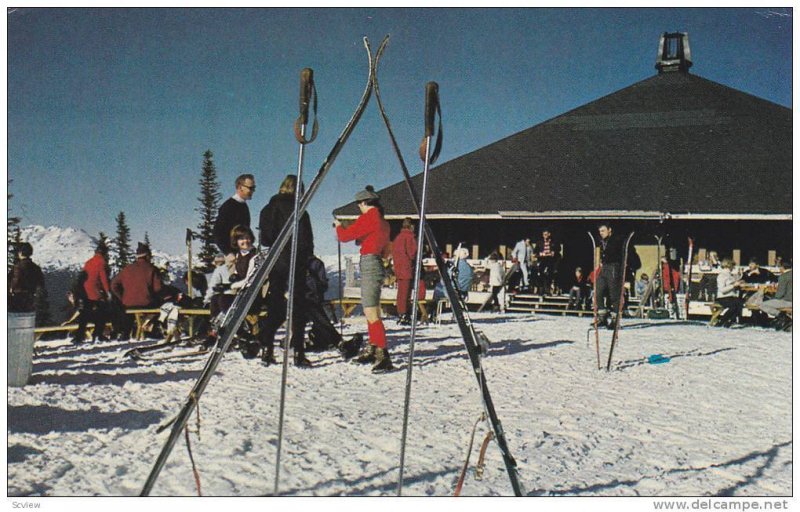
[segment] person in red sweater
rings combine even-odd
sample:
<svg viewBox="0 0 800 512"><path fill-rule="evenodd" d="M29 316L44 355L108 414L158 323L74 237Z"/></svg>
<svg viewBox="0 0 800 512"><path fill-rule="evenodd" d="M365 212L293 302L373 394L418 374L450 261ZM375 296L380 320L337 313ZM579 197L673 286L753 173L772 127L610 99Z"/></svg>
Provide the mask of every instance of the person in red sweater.
<svg viewBox="0 0 800 512"><path fill-rule="evenodd" d="M414 232L414 226L410 218L406 218L403 222L402 229L392 243L392 250L393 266L396 278L397 290L396 306L399 317L399 321L402 325L410 323L408 309L411 292L414 269L414 263L417 251L417 242Z"/></svg>
<svg viewBox="0 0 800 512"><path fill-rule="evenodd" d="M111 289L124 308L138 308L159 307L158 295L162 288L162 284L158 270L151 262L151 252L149 246L139 242L136 253L136 261L123 268L111 282ZM133 324L132 317L123 310L119 314L120 340L129 339Z"/></svg>
<svg viewBox="0 0 800 512"><path fill-rule="evenodd" d="M382 259L383 252L390 239L390 228L384 217L383 209L378 195L370 185L363 190L357 193L355 199L361 214L355 222L346 228L336 219L334 223L338 240L344 242L356 240L361 246L360 253L361 295L362 305L368 326L369 344L355 361L363 364L375 362L372 370L375 374L393 369L386 343L386 336L380 309L380 297L384 274Z"/></svg>
<svg viewBox="0 0 800 512"><path fill-rule="evenodd" d="M79 317L79 326L73 337L73 343L82 343L85 339L85 330L88 322L92 321L95 325L92 341L109 341L104 335L104 328L109 316L109 304L111 296L108 274L109 270L107 260L108 248L102 240L98 244L94 256L87 261L84 266L85 278L83 288L86 295L86 301Z"/></svg>

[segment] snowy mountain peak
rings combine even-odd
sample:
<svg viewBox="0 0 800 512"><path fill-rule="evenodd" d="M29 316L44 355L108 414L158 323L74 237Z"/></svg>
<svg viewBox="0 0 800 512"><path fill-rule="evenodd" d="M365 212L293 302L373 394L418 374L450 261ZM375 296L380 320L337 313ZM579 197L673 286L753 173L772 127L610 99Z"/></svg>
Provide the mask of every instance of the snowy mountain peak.
<svg viewBox="0 0 800 512"><path fill-rule="evenodd" d="M70 269L79 269L94 253L98 239L81 229L70 227L30 225L21 229L21 239L31 244L34 250L32 259L44 269L49 270ZM153 262L157 265L169 262L171 267L186 267L186 256L174 256L158 251L153 251Z"/></svg>
<svg viewBox="0 0 800 512"><path fill-rule="evenodd" d="M70 227L64 228L57 226L47 226L31 225L21 229L21 239L31 244L34 250L32 259L44 269L69 269L81 267L85 261L91 257L98 240L82 230Z"/></svg>

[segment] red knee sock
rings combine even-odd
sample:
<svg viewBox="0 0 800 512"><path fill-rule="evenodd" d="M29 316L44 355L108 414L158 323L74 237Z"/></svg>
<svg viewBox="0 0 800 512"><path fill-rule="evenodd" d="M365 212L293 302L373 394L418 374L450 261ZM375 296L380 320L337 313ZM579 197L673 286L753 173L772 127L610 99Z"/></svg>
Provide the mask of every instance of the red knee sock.
<svg viewBox="0 0 800 512"><path fill-rule="evenodd" d="M371 323L368 322L368 330L369 340L370 344L380 348L386 348L386 338L384 326L381 320Z"/></svg>

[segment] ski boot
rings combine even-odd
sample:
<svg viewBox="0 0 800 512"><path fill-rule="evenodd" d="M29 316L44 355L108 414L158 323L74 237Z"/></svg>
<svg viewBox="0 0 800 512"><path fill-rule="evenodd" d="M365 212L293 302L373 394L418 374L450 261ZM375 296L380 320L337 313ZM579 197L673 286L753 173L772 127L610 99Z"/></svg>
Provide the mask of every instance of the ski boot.
<svg viewBox="0 0 800 512"><path fill-rule="evenodd" d="M362 351L355 360L356 363L361 364L368 364L372 363L376 361L376 357L377 347L369 343Z"/></svg>
<svg viewBox="0 0 800 512"><path fill-rule="evenodd" d="M306 358L304 354L300 353L294 353L294 366L300 368L310 368L314 365Z"/></svg>
<svg viewBox="0 0 800 512"><path fill-rule="evenodd" d="M278 363L274 356L274 348L271 344L261 349L261 354L260 358L262 362L266 366L274 365Z"/></svg>
<svg viewBox="0 0 800 512"><path fill-rule="evenodd" d="M202 344L205 348L210 349L214 347L216 345L217 341L217 336L215 332L213 332L208 334Z"/></svg>
<svg viewBox="0 0 800 512"><path fill-rule="evenodd" d="M245 359L253 359L257 357L261 348L260 344L257 340L251 339L242 339L240 342L239 348L242 354Z"/></svg>
<svg viewBox="0 0 800 512"><path fill-rule="evenodd" d="M375 364L372 368L372 373L382 373L390 371L394 368L391 361L389 353L388 348L375 348Z"/></svg>
<svg viewBox="0 0 800 512"><path fill-rule="evenodd" d="M363 343L363 334L358 333L348 340L342 340L337 347L340 353L345 360L351 359L357 355Z"/></svg>

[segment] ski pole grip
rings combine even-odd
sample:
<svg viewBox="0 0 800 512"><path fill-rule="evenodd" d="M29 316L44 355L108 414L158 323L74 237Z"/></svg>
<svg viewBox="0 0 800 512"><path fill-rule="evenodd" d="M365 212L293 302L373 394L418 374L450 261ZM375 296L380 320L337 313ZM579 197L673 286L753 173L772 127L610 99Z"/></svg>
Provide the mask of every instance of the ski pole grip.
<svg viewBox="0 0 800 512"><path fill-rule="evenodd" d="M300 120L301 124L306 125L308 122L309 110L309 106L312 95L313 87L313 70L310 68L306 68L301 71L300 86Z"/></svg>
<svg viewBox="0 0 800 512"><path fill-rule="evenodd" d="M431 81L426 84L425 99L425 137L431 137L434 132L434 121L437 110L438 102L438 83Z"/></svg>

